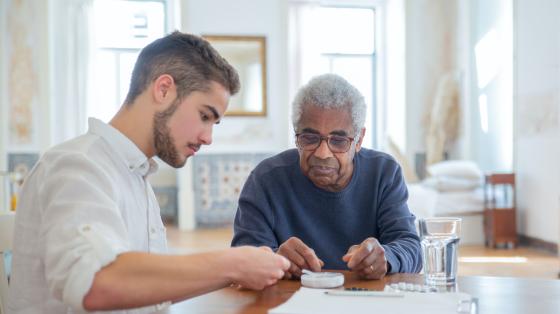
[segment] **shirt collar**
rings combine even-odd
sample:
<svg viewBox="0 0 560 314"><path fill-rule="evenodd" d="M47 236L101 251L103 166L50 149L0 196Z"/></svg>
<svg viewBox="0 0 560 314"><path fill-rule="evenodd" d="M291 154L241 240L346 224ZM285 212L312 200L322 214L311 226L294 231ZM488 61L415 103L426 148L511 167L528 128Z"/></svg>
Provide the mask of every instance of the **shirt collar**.
<svg viewBox="0 0 560 314"><path fill-rule="evenodd" d="M129 170L142 176L146 176L157 171L158 167L157 163L152 158L148 158L138 147L138 146L122 133L114 127L95 118L89 118L88 120L89 128L88 133L95 134L103 138L122 159L126 164Z"/></svg>

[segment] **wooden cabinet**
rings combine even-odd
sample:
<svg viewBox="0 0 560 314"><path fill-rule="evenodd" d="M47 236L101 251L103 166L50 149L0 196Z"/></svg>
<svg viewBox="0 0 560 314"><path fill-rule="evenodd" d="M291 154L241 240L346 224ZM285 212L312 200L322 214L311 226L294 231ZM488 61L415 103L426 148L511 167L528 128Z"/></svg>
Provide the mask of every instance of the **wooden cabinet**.
<svg viewBox="0 0 560 314"><path fill-rule="evenodd" d="M516 213L515 190L515 174L507 173L509 174L490 174L485 177L484 196L484 222L485 242L486 246L493 247L500 245L505 245L508 247L515 247L518 243L516 227Z"/></svg>

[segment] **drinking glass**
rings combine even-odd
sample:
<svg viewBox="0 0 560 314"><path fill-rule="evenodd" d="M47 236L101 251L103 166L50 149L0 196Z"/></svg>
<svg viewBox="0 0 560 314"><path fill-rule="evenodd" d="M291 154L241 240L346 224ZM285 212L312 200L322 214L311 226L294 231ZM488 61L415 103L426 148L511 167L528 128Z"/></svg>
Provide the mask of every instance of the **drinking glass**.
<svg viewBox="0 0 560 314"><path fill-rule="evenodd" d="M457 268L457 249L460 238L461 218L445 217L436 217L432 218L419 219L419 227L421 242L423 253L423 262L426 284L435 286L450 285L454 285L456 280Z"/></svg>

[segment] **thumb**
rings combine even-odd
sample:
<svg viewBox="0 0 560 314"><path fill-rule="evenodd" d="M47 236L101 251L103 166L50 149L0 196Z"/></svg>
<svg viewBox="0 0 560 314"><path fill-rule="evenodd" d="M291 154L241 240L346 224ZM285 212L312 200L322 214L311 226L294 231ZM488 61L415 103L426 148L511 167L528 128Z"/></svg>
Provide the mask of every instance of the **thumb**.
<svg viewBox="0 0 560 314"><path fill-rule="evenodd" d="M278 257L281 258L282 264L282 270L287 271L290 267L290 261L286 258L284 256L280 255L277 254Z"/></svg>
<svg viewBox="0 0 560 314"><path fill-rule="evenodd" d="M348 253L342 257L342 259L344 262L348 262L351 258L353 255L353 253Z"/></svg>

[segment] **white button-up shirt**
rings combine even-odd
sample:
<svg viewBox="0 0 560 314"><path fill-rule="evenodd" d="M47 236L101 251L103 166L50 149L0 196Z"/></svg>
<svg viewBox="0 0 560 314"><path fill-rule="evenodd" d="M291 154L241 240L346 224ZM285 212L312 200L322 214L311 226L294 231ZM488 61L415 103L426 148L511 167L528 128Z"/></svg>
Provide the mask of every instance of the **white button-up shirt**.
<svg viewBox="0 0 560 314"><path fill-rule="evenodd" d="M57 146L47 151L25 180L16 214L12 275L8 300L8 313L73 313L83 311L83 298L91 287L95 273L116 259L120 253L131 251L162 253L167 252L166 236L158 204L151 186L147 180L147 176L157 170L157 165L152 159L148 159L134 143L115 128L96 119L90 119L88 133ZM144 308L114 313L150 313L158 311L162 306Z"/></svg>

